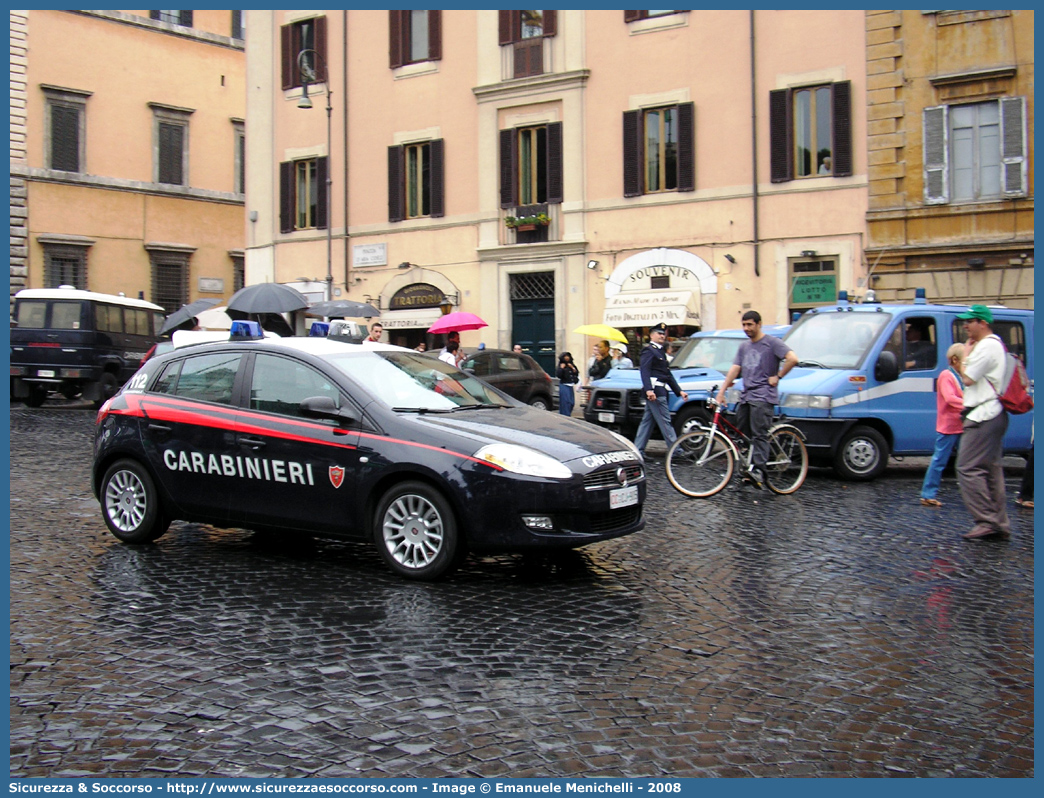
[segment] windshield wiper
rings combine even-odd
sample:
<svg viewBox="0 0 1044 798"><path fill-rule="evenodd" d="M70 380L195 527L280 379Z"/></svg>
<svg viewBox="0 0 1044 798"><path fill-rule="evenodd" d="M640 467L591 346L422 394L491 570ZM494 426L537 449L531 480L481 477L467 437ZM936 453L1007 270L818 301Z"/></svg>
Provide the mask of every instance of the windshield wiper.
<svg viewBox="0 0 1044 798"><path fill-rule="evenodd" d="M826 369L827 367L821 363L811 360L800 360L797 367L808 367Z"/></svg>
<svg viewBox="0 0 1044 798"><path fill-rule="evenodd" d="M471 404L467 405L460 405L452 409L450 412L465 410L500 408L506 407L502 405L488 404Z"/></svg>
<svg viewBox="0 0 1044 798"><path fill-rule="evenodd" d="M394 407L391 409L395 412L409 412L421 414L430 413L445 413L452 412L452 409L440 408L418 407Z"/></svg>

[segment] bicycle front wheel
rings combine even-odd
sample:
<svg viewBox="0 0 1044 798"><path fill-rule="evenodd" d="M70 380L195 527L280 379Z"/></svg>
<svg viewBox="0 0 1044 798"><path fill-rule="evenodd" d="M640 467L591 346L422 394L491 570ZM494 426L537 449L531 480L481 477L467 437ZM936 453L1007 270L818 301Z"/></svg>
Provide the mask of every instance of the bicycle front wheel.
<svg viewBox="0 0 1044 798"><path fill-rule="evenodd" d="M703 498L711 496L722 490L732 477L735 460L731 444L719 433L700 429L681 436L671 445L666 458L666 473L671 484L680 492L690 497Z"/></svg>
<svg viewBox="0 0 1044 798"><path fill-rule="evenodd" d="M801 436L796 430L783 428L771 432L769 438L769 458L765 470L766 481L770 490L778 494L790 494L797 490L804 482L808 471L808 459L807 450Z"/></svg>

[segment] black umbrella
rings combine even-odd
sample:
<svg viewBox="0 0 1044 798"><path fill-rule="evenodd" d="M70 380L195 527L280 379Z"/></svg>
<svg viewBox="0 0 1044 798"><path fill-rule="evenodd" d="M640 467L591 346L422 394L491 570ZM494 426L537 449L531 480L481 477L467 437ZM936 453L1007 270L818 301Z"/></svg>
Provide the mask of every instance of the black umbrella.
<svg viewBox="0 0 1044 798"><path fill-rule="evenodd" d="M308 302L304 295L292 287L275 283L261 283L244 287L235 293L228 302L227 307L229 311L239 311L250 314L287 312L307 308Z"/></svg>
<svg viewBox="0 0 1044 798"><path fill-rule="evenodd" d="M379 310L370 304L347 300L331 300L317 303L306 311L306 315L313 316L322 316L330 318L372 318L380 315Z"/></svg>
<svg viewBox="0 0 1044 798"><path fill-rule="evenodd" d="M203 298L182 306L181 308L168 315L159 332L162 335L178 328L185 323L194 319L197 314L214 306L220 303L220 299Z"/></svg>

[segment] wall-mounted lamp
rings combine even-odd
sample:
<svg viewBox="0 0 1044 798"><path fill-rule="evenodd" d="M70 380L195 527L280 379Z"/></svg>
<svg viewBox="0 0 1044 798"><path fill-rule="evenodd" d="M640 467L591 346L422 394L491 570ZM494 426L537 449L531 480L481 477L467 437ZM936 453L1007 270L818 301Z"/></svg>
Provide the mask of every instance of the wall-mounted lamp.
<svg viewBox="0 0 1044 798"><path fill-rule="evenodd" d="M973 269L984 269L986 265L985 260L981 258L972 258L967 261L968 266Z"/></svg>
<svg viewBox="0 0 1044 798"><path fill-rule="evenodd" d="M736 259L730 254L726 253L724 256L727 261L731 264L735 264L736 263Z"/></svg>
<svg viewBox="0 0 1044 798"><path fill-rule="evenodd" d="M589 270L593 270L597 268L599 264L599 261L592 259L587 262L586 266Z"/></svg>
<svg viewBox="0 0 1044 798"><path fill-rule="evenodd" d="M814 258L817 253L813 250L804 250L800 253L802 257L810 258Z"/></svg>
<svg viewBox="0 0 1044 798"><path fill-rule="evenodd" d="M399 269L410 269L413 264L407 261L403 261L405 262L401 262L398 266Z"/></svg>
<svg viewBox="0 0 1044 798"><path fill-rule="evenodd" d="M459 302L459 294L454 294L450 295L445 293L443 300L439 306L442 315L448 314Z"/></svg>

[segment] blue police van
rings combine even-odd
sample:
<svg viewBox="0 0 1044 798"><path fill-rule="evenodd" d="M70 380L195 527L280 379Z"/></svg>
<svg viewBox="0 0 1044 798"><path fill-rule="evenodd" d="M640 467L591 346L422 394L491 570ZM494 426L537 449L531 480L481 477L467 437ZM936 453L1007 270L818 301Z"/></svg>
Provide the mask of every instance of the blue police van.
<svg viewBox="0 0 1044 798"><path fill-rule="evenodd" d="M946 350L954 343L963 343L966 338L959 316L968 306L928 304L923 288L917 288L913 304L850 303L842 291L837 304L806 311L783 339L798 354L799 364L780 383L780 411L804 433L812 464L831 465L841 477L852 480L871 480L883 472L890 457L931 455L934 446L936 413L936 380L946 365ZM1024 362L1032 387L1034 324L1033 311L994 306L992 328L1008 350ZM1011 417L1004 443L1006 454L1027 455L1032 449L1032 412Z"/></svg>

